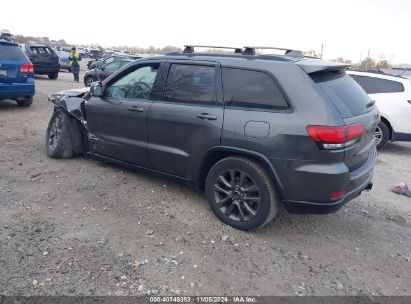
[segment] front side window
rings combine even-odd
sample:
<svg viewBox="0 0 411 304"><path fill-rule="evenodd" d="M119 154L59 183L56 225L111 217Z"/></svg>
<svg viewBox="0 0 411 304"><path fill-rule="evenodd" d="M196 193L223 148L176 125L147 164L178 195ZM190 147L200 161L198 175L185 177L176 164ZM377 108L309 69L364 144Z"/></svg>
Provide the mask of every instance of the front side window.
<svg viewBox="0 0 411 304"><path fill-rule="evenodd" d="M268 74L257 71L244 70L235 68L223 68L223 88L225 105L230 106L267 109L283 109L288 107L287 103L279 88L272 78Z"/></svg>
<svg viewBox="0 0 411 304"><path fill-rule="evenodd" d="M135 69L124 75L114 82L107 87L105 96L113 98L132 99L144 99L148 100L151 99L151 94L152 90L159 68L160 64L152 64Z"/></svg>
<svg viewBox="0 0 411 304"><path fill-rule="evenodd" d="M164 100L167 101L188 103L201 104L215 104L216 100L216 76L215 67L194 65L172 64L167 79L164 94Z"/></svg>
<svg viewBox="0 0 411 304"><path fill-rule="evenodd" d="M401 82L393 81L385 79L356 75L356 77L354 78L357 82L368 94L387 93L404 92L404 87L402 83Z"/></svg>

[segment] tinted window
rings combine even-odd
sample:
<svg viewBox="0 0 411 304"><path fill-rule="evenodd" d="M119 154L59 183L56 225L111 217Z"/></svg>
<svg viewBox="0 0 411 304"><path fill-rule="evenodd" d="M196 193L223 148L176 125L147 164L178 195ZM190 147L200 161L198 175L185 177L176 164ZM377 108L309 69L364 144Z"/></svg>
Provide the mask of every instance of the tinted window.
<svg viewBox="0 0 411 304"><path fill-rule="evenodd" d="M50 54L52 53L51 49L50 49L46 47L30 47L30 48L33 53L42 54Z"/></svg>
<svg viewBox="0 0 411 304"><path fill-rule="evenodd" d="M168 101L213 104L216 100L216 90L215 69L214 67L204 66L188 65L172 64L168 76L164 93L164 100Z"/></svg>
<svg viewBox="0 0 411 304"><path fill-rule="evenodd" d="M355 79L358 83L368 94L385 93L404 92L404 87L402 83L395 81L371 77L356 75Z"/></svg>
<svg viewBox="0 0 411 304"><path fill-rule="evenodd" d="M25 55L21 49L17 46L16 45L12 45L0 44L0 61L4 60L11 61L28 61L27 57Z"/></svg>
<svg viewBox="0 0 411 304"><path fill-rule="evenodd" d="M261 72L228 68L223 68L223 80L224 100L227 106L233 106L257 108L270 109L287 108L287 104L284 97L275 82L268 74Z"/></svg>
<svg viewBox="0 0 411 304"><path fill-rule="evenodd" d="M344 117L350 117L359 115L370 111L373 107L366 107L371 100L364 90L350 77L344 72L317 72L310 75L312 78L330 98L340 113Z"/></svg>
<svg viewBox="0 0 411 304"><path fill-rule="evenodd" d="M159 64L152 64L152 65L141 67L131 71L125 75L121 77L112 84L109 85L106 91L106 97L120 98L129 99L150 99L151 93L159 68Z"/></svg>

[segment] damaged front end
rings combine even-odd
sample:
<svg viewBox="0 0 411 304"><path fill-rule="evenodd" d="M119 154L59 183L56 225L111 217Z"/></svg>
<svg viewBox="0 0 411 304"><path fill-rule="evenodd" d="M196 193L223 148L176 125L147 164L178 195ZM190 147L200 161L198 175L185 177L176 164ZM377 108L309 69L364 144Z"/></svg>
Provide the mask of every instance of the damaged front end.
<svg viewBox="0 0 411 304"><path fill-rule="evenodd" d="M76 90L68 90L49 95L48 100L55 105L54 111L61 108L71 119L72 123L67 124L69 131L72 148L73 148L75 155L86 155L88 148L88 135L86 118L85 113L85 105L89 92L89 88L83 88Z"/></svg>
<svg viewBox="0 0 411 304"><path fill-rule="evenodd" d="M67 112L70 115L76 119L81 122L85 129L87 129L85 115L84 103L89 93L89 88L80 88L82 89L60 91L54 94L49 95L48 100L53 103L54 103L56 107L61 108Z"/></svg>

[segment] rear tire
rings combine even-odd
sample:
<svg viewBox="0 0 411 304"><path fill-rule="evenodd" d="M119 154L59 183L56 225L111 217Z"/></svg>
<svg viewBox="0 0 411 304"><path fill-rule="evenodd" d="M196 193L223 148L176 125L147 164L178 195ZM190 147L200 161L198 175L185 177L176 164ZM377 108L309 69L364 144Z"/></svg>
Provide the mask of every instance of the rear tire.
<svg viewBox="0 0 411 304"><path fill-rule="evenodd" d="M58 79L58 72L53 73L49 74L48 75L49 79L54 80Z"/></svg>
<svg viewBox="0 0 411 304"><path fill-rule="evenodd" d="M377 149L381 149L388 141L390 136L390 130L388 126L382 121L377 125L377 126L375 130L375 135L376 145Z"/></svg>
<svg viewBox="0 0 411 304"><path fill-rule="evenodd" d="M28 97L23 100L18 100L16 101L18 105L18 106L23 107L27 107L31 106L33 101L33 97L31 96L32 97Z"/></svg>
<svg viewBox="0 0 411 304"><path fill-rule="evenodd" d="M211 208L219 219L223 222L235 228L247 231L260 229L274 218L278 214L279 208L279 200L272 181L268 173L259 163L244 157L239 157L235 156L222 159L213 166L208 173L205 185L205 190L206 196Z"/></svg>
<svg viewBox="0 0 411 304"><path fill-rule="evenodd" d="M74 155L74 151L71 140L70 133L70 128L69 124L71 123L70 118L63 110L57 109L53 114L51 118L47 129L45 143L45 149L48 156L54 158L61 158L65 159L70 158Z"/></svg>

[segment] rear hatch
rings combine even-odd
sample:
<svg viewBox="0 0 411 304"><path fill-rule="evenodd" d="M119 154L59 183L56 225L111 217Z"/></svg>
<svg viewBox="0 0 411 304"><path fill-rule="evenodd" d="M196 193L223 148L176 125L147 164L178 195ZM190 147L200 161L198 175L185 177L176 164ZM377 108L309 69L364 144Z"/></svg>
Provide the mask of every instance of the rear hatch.
<svg viewBox="0 0 411 304"><path fill-rule="evenodd" d="M59 61L59 59L57 55L50 47L44 46L30 46L30 59L33 63L33 64L54 66L58 65Z"/></svg>
<svg viewBox="0 0 411 304"><path fill-rule="evenodd" d="M345 148L344 157L344 161L348 168L352 171L362 166L367 160L371 153L375 152L374 132L375 128L379 121L378 109L377 108L366 93L349 75L345 73L346 65L335 63L331 63L327 66L327 62L318 61L322 63L315 69L313 64L306 69L311 71L310 76L314 80L330 99L332 103L340 114L344 122L347 126L359 124L363 126L364 132L358 139L357 143L349 147Z"/></svg>
<svg viewBox="0 0 411 304"><path fill-rule="evenodd" d="M29 61L23 52L18 46L17 44L6 42L0 42L0 83L11 83L24 82L25 78L20 76L20 65L29 62Z"/></svg>

